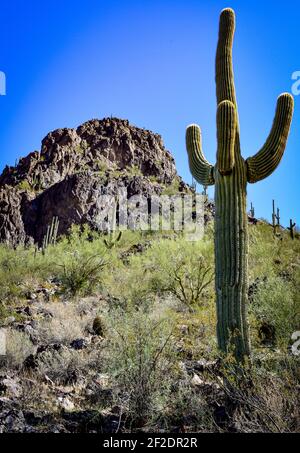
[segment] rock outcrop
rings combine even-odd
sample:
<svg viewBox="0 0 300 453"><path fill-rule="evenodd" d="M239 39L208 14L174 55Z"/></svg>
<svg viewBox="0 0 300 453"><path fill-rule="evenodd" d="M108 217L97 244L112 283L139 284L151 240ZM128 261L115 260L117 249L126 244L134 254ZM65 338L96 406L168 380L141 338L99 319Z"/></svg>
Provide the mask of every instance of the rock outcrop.
<svg viewBox="0 0 300 453"><path fill-rule="evenodd" d="M98 219L105 208L101 195L114 195L122 188L126 187L128 197L142 194L148 197L154 194L161 194L166 187L175 183L181 191L189 190L177 173L173 157L165 148L160 136L149 131L132 126L128 121L115 118L108 118L101 120L90 120L76 129L59 129L48 134L42 142L41 152L36 151L21 159L15 167L6 167L0 177L0 241L15 245L35 242L40 243L45 235L49 224L56 215L59 219L59 234L65 234L72 224L89 224L94 230L99 227Z"/></svg>

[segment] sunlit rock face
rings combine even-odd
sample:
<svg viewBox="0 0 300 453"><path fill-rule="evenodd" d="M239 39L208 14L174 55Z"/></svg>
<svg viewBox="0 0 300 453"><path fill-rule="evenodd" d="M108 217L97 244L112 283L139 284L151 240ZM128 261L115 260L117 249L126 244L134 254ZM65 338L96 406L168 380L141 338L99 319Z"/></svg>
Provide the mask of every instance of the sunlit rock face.
<svg viewBox="0 0 300 453"><path fill-rule="evenodd" d="M0 177L0 241L16 245L36 242L40 243L46 232L48 226L56 215L59 219L59 234L65 234L72 224L88 224L96 230L99 226L98 219L107 202L101 195L114 195L126 188L128 197L141 194L147 197L162 193L165 188L176 181L180 191L190 190L177 174L174 159L169 151L165 149L161 136L144 129L133 126L126 120L114 118L106 118L102 120L91 120L74 129L59 129L49 133L42 141L41 150L33 152L21 159L15 167L6 167Z"/></svg>

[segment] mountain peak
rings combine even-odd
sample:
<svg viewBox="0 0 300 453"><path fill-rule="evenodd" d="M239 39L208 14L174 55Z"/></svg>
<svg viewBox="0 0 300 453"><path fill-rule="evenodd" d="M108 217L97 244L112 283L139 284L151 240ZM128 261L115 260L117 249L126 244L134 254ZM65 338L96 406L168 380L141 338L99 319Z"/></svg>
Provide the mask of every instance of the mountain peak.
<svg viewBox="0 0 300 453"><path fill-rule="evenodd" d="M0 241L12 243L40 242L54 216L60 219L59 233L64 234L73 223L81 224L88 223L92 228L97 228L97 217L103 208L100 201L100 194L114 194L119 186L126 186L129 196L142 193L148 195L162 193L164 187L169 186L175 181L183 191L186 187L177 173L174 159L169 151L165 149L161 136L150 131L131 125L128 120L116 118L105 118L101 120L95 119L86 122L76 128L65 128L52 131L42 140L41 150L33 152L20 160L15 167L6 167L0 177Z"/></svg>

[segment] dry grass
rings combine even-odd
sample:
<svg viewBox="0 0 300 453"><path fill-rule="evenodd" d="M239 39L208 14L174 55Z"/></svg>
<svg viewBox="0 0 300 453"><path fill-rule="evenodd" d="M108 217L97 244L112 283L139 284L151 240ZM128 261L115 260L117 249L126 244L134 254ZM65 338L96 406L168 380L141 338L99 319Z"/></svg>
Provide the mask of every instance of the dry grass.
<svg viewBox="0 0 300 453"><path fill-rule="evenodd" d="M5 329L6 335L6 356L3 356L1 361L6 369L14 369L19 370L22 368L24 360L31 354L35 351L35 348L27 334L23 332L9 328Z"/></svg>
<svg viewBox="0 0 300 453"><path fill-rule="evenodd" d="M41 320L38 325L37 332L42 344L57 343L68 344L73 340L85 337L87 333L86 330L88 326L92 324L93 315L85 312L81 316L78 312L78 308L76 304L65 302L57 302L57 303L45 306L51 313L53 317Z"/></svg>

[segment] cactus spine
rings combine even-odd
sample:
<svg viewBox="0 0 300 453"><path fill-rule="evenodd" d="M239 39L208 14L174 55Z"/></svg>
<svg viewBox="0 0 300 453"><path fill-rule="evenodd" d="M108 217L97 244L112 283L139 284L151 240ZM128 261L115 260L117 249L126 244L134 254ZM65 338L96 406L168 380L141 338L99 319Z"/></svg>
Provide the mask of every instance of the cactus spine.
<svg viewBox="0 0 300 453"><path fill-rule="evenodd" d="M295 221L294 224L291 218L290 221L290 226L288 228L289 232L290 230L290 235L292 239L293 240L294 240L295 234L295 229L296 225Z"/></svg>
<svg viewBox="0 0 300 453"><path fill-rule="evenodd" d="M245 161L242 156L240 148L239 127L232 62L232 49L235 26L235 15L232 9L228 8L222 11L220 18L219 36L216 59L217 124L217 162L215 166L211 165L204 156L202 149L200 127L194 124L189 126L186 133L186 142L191 173L203 185L215 185L215 259L216 271L215 280L218 322L217 327L218 341L220 349L226 353L233 347L237 360L243 361L244 357L250 354L250 344L247 319L248 285L247 275L248 259L248 243L246 201L246 190L247 182L254 183L267 177L276 169L282 157L286 144L293 112L293 97L287 93L282 94L278 99L276 113L270 134L265 144L258 153Z"/></svg>

